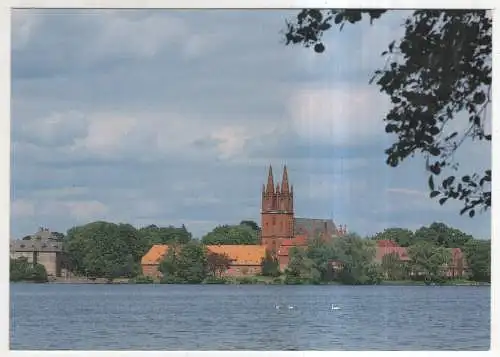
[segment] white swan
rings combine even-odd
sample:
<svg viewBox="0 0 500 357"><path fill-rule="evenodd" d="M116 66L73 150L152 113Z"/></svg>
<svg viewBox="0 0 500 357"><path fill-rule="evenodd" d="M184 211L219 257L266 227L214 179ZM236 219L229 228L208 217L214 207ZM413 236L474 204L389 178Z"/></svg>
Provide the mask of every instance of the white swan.
<svg viewBox="0 0 500 357"><path fill-rule="evenodd" d="M331 306L332 311L333 310L340 310L340 307L336 306L335 307L333 303Z"/></svg>
<svg viewBox="0 0 500 357"><path fill-rule="evenodd" d="M291 309L289 310L294 309L294 306L292 305L288 305L288 309Z"/></svg>

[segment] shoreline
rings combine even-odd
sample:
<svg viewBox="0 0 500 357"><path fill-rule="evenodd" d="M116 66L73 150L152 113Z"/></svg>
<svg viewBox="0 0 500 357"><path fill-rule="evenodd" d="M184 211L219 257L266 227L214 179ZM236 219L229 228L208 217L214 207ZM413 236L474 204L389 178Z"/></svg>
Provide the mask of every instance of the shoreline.
<svg viewBox="0 0 500 357"><path fill-rule="evenodd" d="M353 284L342 284L337 282L333 282L321 284L304 283L296 284L287 284L283 282L276 282L276 281L260 279L257 276L257 280L249 281L240 281L236 279L218 283L214 283L206 282L190 284L180 284L162 283L159 281L145 282L143 281L137 282L132 279L118 279L113 281L109 281L106 279L100 278L93 280L83 278L61 279L62 278L51 280L44 282L24 281L8 282L11 284L21 283L38 284L49 284L94 285L296 285L310 286L319 285L344 286L358 286ZM484 282L462 281L452 282L440 284L433 284L427 285L423 282L419 281L382 281L380 284L360 285L359 286L491 286L491 283Z"/></svg>

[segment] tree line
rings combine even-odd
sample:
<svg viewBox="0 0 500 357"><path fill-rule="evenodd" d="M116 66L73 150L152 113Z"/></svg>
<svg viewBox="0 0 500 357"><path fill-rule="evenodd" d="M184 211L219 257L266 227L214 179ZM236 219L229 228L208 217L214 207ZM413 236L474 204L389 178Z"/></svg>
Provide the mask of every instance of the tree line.
<svg viewBox="0 0 500 357"><path fill-rule="evenodd" d="M82 226L71 228L65 237L63 246L66 257L65 262L68 269L79 275L91 277L113 279L119 277L125 277L130 278L140 276L141 272L140 260L154 244L165 244L173 247L182 246L185 251L174 258L181 258L175 264L180 264L176 274L169 274L169 278L180 282L182 274L187 274L196 267L188 268L182 264L183 258L186 254L197 251L206 245L229 244L259 244L259 232L258 225L251 221L243 221L237 225L224 225L216 227L200 239L195 239L185 226L177 227L172 226L162 227L151 225L137 229L129 224L117 224L106 222L95 222ZM204 268L212 266L215 256L204 253L203 259L190 257L185 258L193 262L197 259ZM222 257L215 257L216 265L220 263ZM190 282L195 278L185 278Z"/></svg>
<svg viewBox="0 0 500 357"><path fill-rule="evenodd" d="M286 281L292 283L315 283L338 282L346 284L375 284L385 280L421 280L427 282L441 283L449 279L447 272L452 263L452 254L450 248L460 248L464 255L466 266L455 267L458 271L466 267L471 280L482 282L491 282L491 241L479 240L456 229L449 227L442 223L434 223L427 227L423 227L413 232L407 229L397 228L387 229L371 237L364 239L355 234L349 234L341 238L328 241L318 238L310 240L306 248L293 248L290 252L290 260L287 268L284 273ZM377 240L390 240L403 247L407 247L408 260L403 260L398 253L391 253L383 256L380 263L374 262ZM338 261L337 266L331 264Z"/></svg>
<svg viewBox="0 0 500 357"><path fill-rule="evenodd" d="M441 223L434 223L414 231L401 228L391 228L370 237L363 238L355 234L350 234L339 239L325 241L315 238L310 240L306 249L291 248L288 268L280 273L278 261L268 253L262 262L262 276L281 277L285 283L325 283L334 281L347 284L371 284L386 280L426 279L431 282L445 279L443 266L450 263L451 256L448 248L461 248L465 255L472 279L478 281L491 281L491 241L475 239L470 235ZM205 246L223 244L259 244L259 226L253 221L243 221L236 225L219 225L199 239L194 238L184 225L163 227L151 225L137 229L129 224L118 224L99 221L69 229L63 239L63 267L77 275L92 278L105 278L110 280L120 277L141 279L141 259L154 244L167 244L171 247L159 268L163 275L164 282L191 283L206 281L219 282L223 273L231 263L230 257L209 252ZM376 240L390 240L408 249L409 262L401 261L397 254L386 255L380 264L374 263ZM11 262L11 272L18 268ZM339 262L339 266L333 267L331 262ZM18 265L20 272L26 266ZM421 275L411 274L417 270Z"/></svg>

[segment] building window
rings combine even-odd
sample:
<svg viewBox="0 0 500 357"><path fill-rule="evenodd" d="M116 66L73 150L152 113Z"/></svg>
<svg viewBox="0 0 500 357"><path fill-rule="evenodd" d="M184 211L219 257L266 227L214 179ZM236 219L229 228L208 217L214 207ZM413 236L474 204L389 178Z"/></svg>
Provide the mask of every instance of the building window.
<svg viewBox="0 0 500 357"><path fill-rule="evenodd" d="M276 218L274 215L272 218L272 224L275 225L276 223Z"/></svg>

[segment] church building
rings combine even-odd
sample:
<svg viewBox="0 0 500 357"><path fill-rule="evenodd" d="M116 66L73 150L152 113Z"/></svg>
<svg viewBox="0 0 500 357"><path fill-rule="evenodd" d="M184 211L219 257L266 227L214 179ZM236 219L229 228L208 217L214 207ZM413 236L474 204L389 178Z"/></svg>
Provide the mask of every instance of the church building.
<svg viewBox="0 0 500 357"><path fill-rule="evenodd" d="M293 185L289 184L287 168L284 166L282 181L275 184L272 168L270 165L266 184L262 188L261 217L261 234L260 245L229 245L207 246L208 251L228 255L233 262L230 268L225 272L225 276L254 275L261 272L261 262L267 251L277 258L282 271L287 267L289 260L289 249L295 246L306 246L308 239L315 237L321 237L330 239L336 236L343 236L346 232L346 227L337 227L331 219L296 218L294 212L294 198ZM169 248L167 245L154 245L142 259L141 264L144 275L159 278L161 275L158 269L160 263L164 258Z"/></svg>
<svg viewBox="0 0 500 357"><path fill-rule="evenodd" d="M331 219L297 218L294 213L294 194L293 185L290 186L286 164L283 170L281 185L279 181L275 184L273 174L272 166L270 165L267 180L267 184L262 185L261 230L261 245L265 246L267 250L277 257L282 270L288 265L289 257L289 249L294 246L306 246L308 239L316 237L332 238L336 236L343 236L346 232L346 226L341 226L337 227Z"/></svg>

